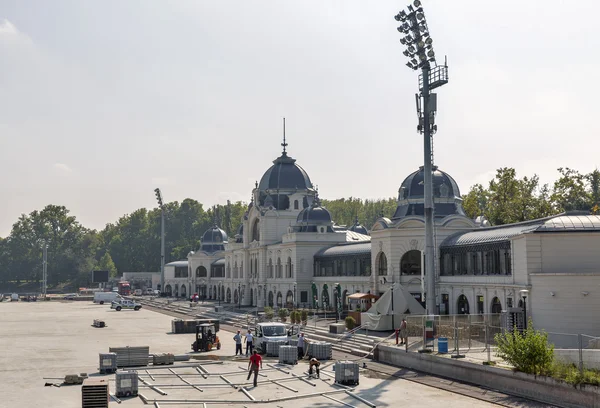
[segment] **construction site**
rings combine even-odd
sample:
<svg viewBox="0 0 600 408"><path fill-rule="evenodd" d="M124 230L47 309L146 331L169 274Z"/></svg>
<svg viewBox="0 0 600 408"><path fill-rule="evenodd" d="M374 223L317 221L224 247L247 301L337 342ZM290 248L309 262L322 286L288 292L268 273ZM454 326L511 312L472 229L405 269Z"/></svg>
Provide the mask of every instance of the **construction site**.
<svg viewBox="0 0 600 408"><path fill-rule="evenodd" d="M0 405L4 407L42 406L47 407L163 407L167 406L240 407L255 405L270 407L314 406L319 407L383 407L401 404L405 406L442 405L447 407L507 405L511 397L472 386L453 384L449 381L379 364L368 359L328 348L329 355L320 355L320 376L308 374L309 365L307 359L296 360L293 353L282 359L284 349L297 346L281 346L264 354L256 388L247 376L249 361L247 355L235 356L234 330L236 322L225 322L218 330L220 349L194 353L191 348L196 336L192 333L173 334L174 313L185 311L184 305L174 306L165 303L165 312L149 310L150 306L137 310L117 311L106 306L83 302L52 301L31 303L3 302L0 306L1 343L2 347L0 380L5 388ZM543 406L521 400L517 406ZM307 343L321 343L306 332ZM238 328L243 330L241 322L247 317L239 314Z"/></svg>

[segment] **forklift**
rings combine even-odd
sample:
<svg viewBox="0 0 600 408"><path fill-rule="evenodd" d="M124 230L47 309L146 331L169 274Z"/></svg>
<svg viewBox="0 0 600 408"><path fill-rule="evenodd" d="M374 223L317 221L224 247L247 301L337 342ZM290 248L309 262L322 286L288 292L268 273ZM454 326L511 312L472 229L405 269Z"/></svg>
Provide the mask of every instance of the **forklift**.
<svg viewBox="0 0 600 408"><path fill-rule="evenodd" d="M191 346L194 352L199 352L209 351L215 348L218 350L222 347L219 339L216 334L218 329L216 327L214 323L204 323L196 326L196 340Z"/></svg>

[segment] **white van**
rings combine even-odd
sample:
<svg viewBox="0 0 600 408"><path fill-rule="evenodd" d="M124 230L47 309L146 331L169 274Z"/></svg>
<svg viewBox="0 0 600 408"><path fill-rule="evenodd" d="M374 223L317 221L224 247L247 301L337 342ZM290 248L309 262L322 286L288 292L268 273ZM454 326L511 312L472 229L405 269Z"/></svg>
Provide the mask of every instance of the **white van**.
<svg viewBox="0 0 600 408"><path fill-rule="evenodd" d="M254 347L261 353L266 353L267 349L266 343L272 341L289 341L292 336L296 338L298 334L298 327L287 328L286 324L275 322L261 322L256 325L254 332Z"/></svg>
<svg viewBox="0 0 600 408"><path fill-rule="evenodd" d="M11 301L19 301L19 295L15 293L11 294Z"/></svg>
<svg viewBox="0 0 600 408"><path fill-rule="evenodd" d="M142 296L143 292L142 289L135 289L133 295L136 296Z"/></svg>
<svg viewBox="0 0 600 408"><path fill-rule="evenodd" d="M113 301L118 299L122 299L121 295L115 292L95 292L93 302L101 304L108 303L110 304Z"/></svg>

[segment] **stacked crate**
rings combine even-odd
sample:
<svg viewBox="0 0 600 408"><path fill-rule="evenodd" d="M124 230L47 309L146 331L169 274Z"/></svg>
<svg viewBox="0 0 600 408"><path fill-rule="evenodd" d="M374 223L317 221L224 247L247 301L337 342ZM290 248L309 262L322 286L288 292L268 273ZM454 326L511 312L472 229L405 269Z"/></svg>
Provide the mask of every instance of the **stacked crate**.
<svg viewBox="0 0 600 408"><path fill-rule="evenodd" d="M88 378L84 380L81 390L82 390L82 408L108 408L109 404L109 387L108 380L96 378Z"/></svg>
<svg viewBox="0 0 600 408"><path fill-rule="evenodd" d="M309 358L316 358L320 360L326 360L332 358L332 344L325 342L312 342L308 344L308 353Z"/></svg>
<svg viewBox="0 0 600 408"><path fill-rule="evenodd" d="M359 364L355 362L349 361L338 361L335 365L335 382L340 384L347 385L359 385Z"/></svg>
<svg viewBox="0 0 600 408"><path fill-rule="evenodd" d="M133 371L117 371L115 376L116 392L116 397L129 397L138 395L138 376L137 372L132 370Z"/></svg>
<svg viewBox="0 0 600 408"><path fill-rule="evenodd" d="M170 353L162 353L160 354L154 354L153 357L153 365L169 365L174 364L175 358L174 354Z"/></svg>
<svg viewBox="0 0 600 408"><path fill-rule="evenodd" d="M117 366L120 367L144 366L148 365L149 353L149 346L133 347L128 347L110 347L109 351L117 354Z"/></svg>
<svg viewBox="0 0 600 408"><path fill-rule="evenodd" d="M297 347L295 346L281 345L279 348L279 363L286 364L297 364L297 358L298 354Z"/></svg>
<svg viewBox="0 0 600 408"><path fill-rule="evenodd" d="M267 356L278 356L279 354L279 350L280 346L282 346L286 345L287 341L269 341L271 342L267 342Z"/></svg>
<svg viewBox="0 0 600 408"><path fill-rule="evenodd" d="M110 373L114 373L117 369L117 353L99 353L99 372L103 374Z"/></svg>

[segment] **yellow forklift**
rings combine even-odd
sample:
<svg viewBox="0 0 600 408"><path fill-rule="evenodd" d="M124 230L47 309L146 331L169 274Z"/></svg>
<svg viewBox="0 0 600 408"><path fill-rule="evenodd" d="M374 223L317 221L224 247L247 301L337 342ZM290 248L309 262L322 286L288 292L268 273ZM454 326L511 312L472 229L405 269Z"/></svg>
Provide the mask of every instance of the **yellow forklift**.
<svg viewBox="0 0 600 408"><path fill-rule="evenodd" d="M194 342L191 347L194 352L199 352L210 351L216 348L218 351L221 347L221 344L219 338L216 334L218 330L217 327L219 326L212 323L204 323L196 326L196 338Z"/></svg>

